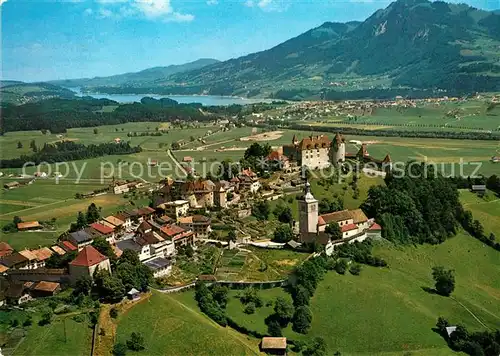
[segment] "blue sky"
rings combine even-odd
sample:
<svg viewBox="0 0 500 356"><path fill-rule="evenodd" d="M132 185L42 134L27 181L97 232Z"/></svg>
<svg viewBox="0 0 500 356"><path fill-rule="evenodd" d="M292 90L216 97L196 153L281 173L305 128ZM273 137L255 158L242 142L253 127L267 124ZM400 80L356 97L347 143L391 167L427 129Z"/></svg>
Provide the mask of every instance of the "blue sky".
<svg viewBox="0 0 500 356"><path fill-rule="evenodd" d="M204 57L223 60L266 49L319 25L326 21L343 22L351 20L363 20L376 10L387 6L391 2L383 0L199 0L0 0L2 48L2 78L28 81L103 76L141 70L149 67L183 63ZM500 0L465 0L468 4L485 9L496 9L500 7Z"/></svg>

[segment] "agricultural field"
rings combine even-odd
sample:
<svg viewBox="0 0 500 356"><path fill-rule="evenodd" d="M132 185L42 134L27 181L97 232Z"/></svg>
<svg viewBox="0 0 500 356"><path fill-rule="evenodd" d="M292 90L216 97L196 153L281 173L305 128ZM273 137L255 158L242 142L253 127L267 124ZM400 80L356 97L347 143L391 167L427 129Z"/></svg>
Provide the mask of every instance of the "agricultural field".
<svg viewBox="0 0 500 356"><path fill-rule="evenodd" d="M257 355L259 341L240 334L229 328L222 328L198 310L194 299L186 298L182 295L171 295L154 292L150 299L139 303L124 314L118 317L117 342L125 342L132 332L141 332L145 339L145 350L134 354L140 355L158 355L167 353L171 355Z"/></svg>
<svg viewBox="0 0 500 356"><path fill-rule="evenodd" d="M484 330L488 328L497 328L500 322L500 265L497 251L484 245L466 234L460 234L442 244L434 246L399 247L388 244L377 245L373 254L384 258L388 263L389 268L377 268L364 266L360 276L340 275L330 271L319 285L311 302L313 317L311 329L306 336L294 333L289 326L284 332L285 336L297 340L321 336L326 340L330 354L338 350L344 355L397 355L407 352L435 356L452 354L444 340L432 330L439 316L447 317L452 324L462 323L472 330ZM272 311L269 307L258 308L255 314L248 315L243 312L244 306L235 298L230 298L227 310L228 315L244 326L262 332L267 332L264 320ZM431 267L437 265L454 269L456 274L456 289L452 296L448 298L429 293L425 289L433 286ZM279 289L260 290L259 294L265 302L287 294Z"/></svg>
<svg viewBox="0 0 500 356"><path fill-rule="evenodd" d="M147 205L147 199L138 196L135 200L131 198L126 198L122 195L107 194L85 199L75 199L75 194L88 192L106 187L95 180L83 181L78 184L69 180L60 180L57 185L53 179L38 179L31 184L10 190L3 190L0 195L0 225L2 226L12 221L14 216L18 216L24 221L47 221L56 218L55 228L51 230L31 232L0 233L0 240L8 243L16 249L29 248L35 248L41 245L43 246L53 243L62 232L67 230L71 222L75 222L78 211L85 211L92 202L103 209L101 213L105 216L122 209L131 209L135 208L130 203L130 199L138 206ZM9 180L1 179L1 185Z"/></svg>
<svg viewBox="0 0 500 356"><path fill-rule="evenodd" d="M468 190L460 190L460 198L464 208L471 211L474 218L480 220L485 229L486 234L494 233L496 235L500 235L500 200L493 192L489 192L483 199Z"/></svg>

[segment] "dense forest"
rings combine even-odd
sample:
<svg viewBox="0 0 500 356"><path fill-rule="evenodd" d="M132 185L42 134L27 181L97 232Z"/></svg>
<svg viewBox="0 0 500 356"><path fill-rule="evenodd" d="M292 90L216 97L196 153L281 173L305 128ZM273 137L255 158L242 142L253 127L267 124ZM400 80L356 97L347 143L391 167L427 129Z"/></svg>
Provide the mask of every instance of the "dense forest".
<svg viewBox="0 0 500 356"><path fill-rule="evenodd" d="M32 140L32 148L34 153L30 155L22 155L21 157L12 159L0 159L0 168L22 168L25 163L29 162L37 165L42 162L51 163L85 159L109 155L114 155L129 154L141 152L140 146L134 147L130 146L129 143L105 143L96 145L94 144L87 146L70 141L58 142L54 144L46 144L39 150Z"/></svg>
<svg viewBox="0 0 500 356"><path fill-rule="evenodd" d="M49 130L53 133L61 133L70 128L120 124L128 122L136 122L153 121L157 122L172 121L179 119L186 120L207 120L207 116L200 111L201 104L180 104L173 100L166 98L158 100L151 98L143 98L140 103L122 104L106 99L97 99L85 97L79 100L52 99L36 103L32 103L18 106L12 105L6 105L2 107L2 114L3 124L1 128L1 133L13 131L36 130ZM105 112L101 109L107 106L117 106L112 112Z"/></svg>

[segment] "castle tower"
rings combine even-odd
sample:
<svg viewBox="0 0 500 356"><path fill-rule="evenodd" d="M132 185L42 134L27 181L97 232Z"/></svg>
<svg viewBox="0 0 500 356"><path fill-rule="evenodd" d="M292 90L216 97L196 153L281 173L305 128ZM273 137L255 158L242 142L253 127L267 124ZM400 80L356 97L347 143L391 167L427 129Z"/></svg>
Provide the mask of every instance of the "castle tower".
<svg viewBox="0 0 500 356"><path fill-rule="evenodd" d="M296 144L297 146L299 142L295 134L294 135L292 139L292 145L296 146Z"/></svg>
<svg viewBox="0 0 500 356"><path fill-rule="evenodd" d="M333 142L333 151L332 153L333 163L336 164L340 163L345 162L345 140L343 136L339 133L337 133L334 138Z"/></svg>
<svg viewBox="0 0 500 356"><path fill-rule="evenodd" d="M315 199L310 190L310 183L306 181L305 189L305 193L304 198L298 201L299 207L299 230L301 235L309 233L317 233L318 217L318 201Z"/></svg>

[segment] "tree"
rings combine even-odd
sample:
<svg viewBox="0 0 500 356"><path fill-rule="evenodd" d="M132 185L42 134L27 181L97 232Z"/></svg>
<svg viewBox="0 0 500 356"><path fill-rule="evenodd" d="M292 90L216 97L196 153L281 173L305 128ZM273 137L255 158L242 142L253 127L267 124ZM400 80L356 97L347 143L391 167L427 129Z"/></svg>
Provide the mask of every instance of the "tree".
<svg viewBox="0 0 500 356"><path fill-rule="evenodd" d="M346 272L348 265L347 261L344 259L340 259L335 265L335 271L338 273L343 275Z"/></svg>
<svg viewBox="0 0 500 356"><path fill-rule="evenodd" d="M17 224L21 223L22 221L22 219L18 216L17 215L13 217L13 224L17 226Z"/></svg>
<svg viewBox="0 0 500 356"><path fill-rule="evenodd" d="M443 317L439 317L437 323L436 322L436 327L440 334L447 337L446 328L447 327L449 326L449 322L444 318Z"/></svg>
<svg viewBox="0 0 500 356"><path fill-rule="evenodd" d="M96 136L98 134L98 130L96 127L94 130L93 128L93 132Z"/></svg>
<svg viewBox="0 0 500 356"><path fill-rule="evenodd" d="M276 242L282 243L286 243L293 239L293 232L291 228L288 224L281 224L275 229L273 237L273 241Z"/></svg>
<svg viewBox="0 0 500 356"><path fill-rule="evenodd" d="M300 285L296 285L292 290L292 294L294 305L297 308L301 306L305 306L309 305L310 295L308 291L304 286Z"/></svg>
<svg viewBox="0 0 500 356"><path fill-rule="evenodd" d="M359 275L361 271L361 265L357 263L353 264L352 264L349 270L349 272L353 275Z"/></svg>
<svg viewBox="0 0 500 356"><path fill-rule="evenodd" d="M282 297L278 297L275 301L274 308L274 314L281 327L284 328L286 327L292 318L294 313L294 307L289 301Z"/></svg>
<svg viewBox="0 0 500 356"><path fill-rule="evenodd" d="M82 212L78 212L77 217L76 225L76 229L81 229L87 226L87 220L85 216Z"/></svg>
<svg viewBox="0 0 500 356"><path fill-rule="evenodd" d="M92 281L90 277L88 276L80 276L82 277L78 278L75 284L74 294L76 295L81 294L86 295L90 295L90 294L92 287Z"/></svg>
<svg viewBox="0 0 500 356"><path fill-rule="evenodd" d="M282 205L278 205L273 212L273 213L281 223L285 223L289 224L292 222L293 218L291 208L288 206Z"/></svg>
<svg viewBox="0 0 500 356"><path fill-rule="evenodd" d="M332 240L338 240L342 239L342 232L340 226L335 222L328 224L325 229L325 232L330 235Z"/></svg>
<svg viewBox="0 0 500 356"><path fill-rule="evenodd" d="M433 267L432 271L432 275L435 282L435 288L438 294L445 296L449 296L453 291L455 287L455 283L454 272L453 270L446 270L441 266L436 266L438 267Z"/></svg>
<svg viewBox="0 0 500 356"><path fill-rule="evenodd" d="M100 218L100 208L96 208L98 207L94 204L96 203L91 203L88 207L86 217L87 223L90 224L95 222L99 220Z"/></svg>
<svg viewBox="0 0 500 356"><path fill-rule="evenodd" d="M274 314L268 317L267 317L265 321L268 328L268 334L274 337L280 337L282 336L282 332L280 324L274 317L273 319Z"/></svg>
<svg viewBox="0 0 500 356"><path fill-rule="evenodd" d="M212 291L213 299L218 303L221 308L226 308L226 307L228 300L228 295L229 291L228 287L216 284L212 287Z"/></svg>
<svg viewBox="0 0 500 356"><path fill-rule="evenodd" d="M255 303L251 302L247 304L244 310L244 313L249 314L254 314L256 309Z"/></svg>
<svg viewBox="0 0 500 356"><path fill-rule="evenodd" d="M114 344L112 351L113 356L125 356L127 352L127 346L123 343L119 342L121 343L118 343Z"/></svg>
<svg viewBox="0 0 500 356"><path fill-rule="evenodd" d="M96 289L100 297L106 300L113 301L118 301L122 299L125 295L125 288L121 280L115 276L111 276L107 270L97 270L94 275L94 280L96 285Z"/></svg>
<svg viewBox="0 0 500 356"><path fill-rule="evenodd" d="M114 260L116 255L115 254L113 249L108 241L103 237L97 237L93 239L92 245L93 247L98 250L98 251L112 260Z"/></svg>
<svg viewBox="0 0 500 356"><path fill-rule="evenodd" d="M252 210L252 215L256 217L259 221L267 220L271 211L270 212L270 207L268 202L266 201L258 201L253 205Z"/></svg>
<svg viewBox="0 0 500 356"><path fill-rule="evenodd" d="M293 324L292 329L296 332L304 334L306 334L310 327L310 326L312 319L312 315L310 310L309 307L305 306L299 306L295 311L292 321Z"/></svg>
<svg viewBox="0 0 500 356"><path fill-rule="evenodd" d="M38 152L38 149L36 145L35 140L32 140L30 143L30 147L34 153Z"/></svg>
<svg viewBox="0 0 500 356"><path fill-rule="evenodd" d="M326 343L324 339L320 337L315 337L311 343L307 345L306 349L303 351L303 355L306 356L322 356L326 355L327 351Z"/></svg>
<svg viewBox="0 0 500 356"><path fill-rule="evenodd" d="M46 309L42 314L41 320L39 321L39 325L43 326L51 323L53 315L53 313L52 309Z"/></svg>
<svg viewBox="0 0 500 356"><path fill-rule="evenodd" d="M237 235L235 230L230 230L228 233L227 237L229 241L231 241L235 242L237 238Z"/></svg>
<svg viewBox="0 0 500 356"><path fill-rule="evenodd" d="M19 149L23 148L23 145L20 140L19 142L18 140L17 147Z"/></svg>
<svg viewBox="0 0 500 356"><path fill-rule="evenodd" d="M144 340L142 333L138 332L132 332L129 339L126 342L127 348L133 351L140 351L145 349Z"/></svg>

